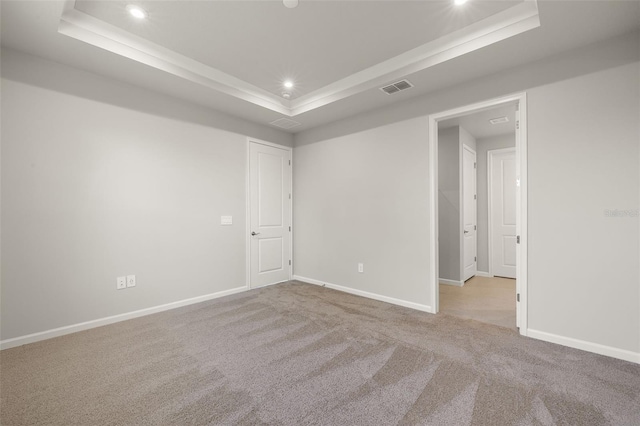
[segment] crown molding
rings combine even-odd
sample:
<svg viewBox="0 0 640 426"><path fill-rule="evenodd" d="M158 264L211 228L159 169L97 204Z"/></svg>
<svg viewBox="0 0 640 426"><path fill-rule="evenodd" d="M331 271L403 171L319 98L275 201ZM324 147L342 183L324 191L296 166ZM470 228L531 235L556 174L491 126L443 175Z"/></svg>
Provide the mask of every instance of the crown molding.
<svg viewBox="0 0 640 426"><path fill-rule="evenodd" d="M526 0L503 11L363 70L293 100L284 99L245 81L144 39L75 9L75 0L66 0L58 29L60 33L217 91L284 115L291 117L319 108L370 89L378 87L449 60L540 26L537 0Z"/></svg>
<svg viewBox="0 0 640 426"><path fill-rule="evenodd" d="M290 115L291 106L289 101L276 96L256 86L209 66L144 39L75 9L75 0L66 1L60 21L58 32L84 42L122 56L166 72L223 93L285 115Z"/></svg>
<svg viewBox="0 0 640 426"><path fill-rule="evenodd" d="M292 103L292 115L294 116L373 88L378 88L397 80L404 78L408 75L428 68L522 33L540 26L539 14L536 0L526 0L517 5L413 49L335 82L308 94L295 99Z"/></svg>

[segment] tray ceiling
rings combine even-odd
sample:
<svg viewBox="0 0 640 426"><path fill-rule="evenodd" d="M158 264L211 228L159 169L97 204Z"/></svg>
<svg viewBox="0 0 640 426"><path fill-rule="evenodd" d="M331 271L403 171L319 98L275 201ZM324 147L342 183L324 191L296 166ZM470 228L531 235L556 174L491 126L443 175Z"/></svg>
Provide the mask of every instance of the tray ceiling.
<svg viewBox="0 0 640 426"><path fill-rule="evenodd" d="M278 1L110 1L78 0L65 3L58 32L209 88L290 117L315 109L484 47L539 26L538 10L536 1L471 1L463 7L456 7L451 0L415 1L302 1L296 9L287 9ZM133 20L125 8L132 3L142 7L149 15L145 21ZM282 81L292 78L296 85L289 100L282 97Z"/></svg>

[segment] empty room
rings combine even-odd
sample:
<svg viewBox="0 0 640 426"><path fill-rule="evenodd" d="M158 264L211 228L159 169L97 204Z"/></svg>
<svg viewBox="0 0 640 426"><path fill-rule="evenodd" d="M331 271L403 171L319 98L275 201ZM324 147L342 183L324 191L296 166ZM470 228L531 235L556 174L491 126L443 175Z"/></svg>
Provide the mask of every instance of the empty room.
<svg viewBox="0 0 640 426"><path fill-rule="evenodd" d="M0 425L640 425L640 2L615 0L358 0L162 1L144 0L0 0Z"/></svg>

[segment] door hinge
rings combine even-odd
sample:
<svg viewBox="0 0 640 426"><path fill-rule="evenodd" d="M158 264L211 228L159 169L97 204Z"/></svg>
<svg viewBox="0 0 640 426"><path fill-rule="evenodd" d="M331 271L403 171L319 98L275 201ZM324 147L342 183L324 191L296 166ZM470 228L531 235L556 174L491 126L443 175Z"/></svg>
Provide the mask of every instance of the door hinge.
<svg viewBox="0 0 640 426"><path fill-rule="evenodd" d="M477 257L474 256L474 262L478 261L477 260Z"/></svg>
<svg viewBox="0 0 640 426"><path fill-rule="evenodd" d="M517 302L520 302L520 295L518 292L517 296L516 300L517 298Z"/></svg>
<svg viewBox="0 0 640 426"><path fill-rule="evenodd" d="M474 169L478 168L477 167L477 163L475 161L474 163Z"/></svg>
<svg viewBox="0 0 640 426"><path fill-rule="evenodd" d="M516 238L516 243L519 244L520 244L520 238L519 234Z"/></svg>
<svg viewBox="0 0 640 426"><path fill-rule="evenodd" d="M289 260L289 264L291 267L292 262L293 261Z"/></svg>
<svg viewBox="0 0 640 426"><path fill-rule="evenodd" d="M477 230L477 226L475 224L474 226L474 230Z"/></svg>
<svg viewBox="0 0 640 426"><path fill-rule="evenodd" d="M477 194L474 194L474 200L477 199Z"/></svg>
<svg viewBox="0 0 640 426"><path fill-rule="evenodd" d="M291 192L289 195L289 199L291 199Z"/></svg>
<svg viewBox="0 0 640 426"><path fill-rule="evenodd" d="M287 161L289 162L289 165L291 165L291 160Z"/></svg>
<svg viewBox="0 0 640 426"><path fill-rule="evenodd" d="M289 232L291 232L291 226L289 226Z"/></svg>

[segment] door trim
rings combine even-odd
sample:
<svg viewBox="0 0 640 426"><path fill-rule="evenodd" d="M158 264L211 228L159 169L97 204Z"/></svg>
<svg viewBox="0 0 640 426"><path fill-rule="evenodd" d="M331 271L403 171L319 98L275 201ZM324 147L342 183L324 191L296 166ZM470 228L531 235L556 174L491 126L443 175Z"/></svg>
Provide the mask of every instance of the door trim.
<svg viewBox="0 0 640 426"><path fill-rule="evenodd" d="M488 274L493 277L493 254L494 250L493 245L492 203L493 195L493 189L492 187L493 181L491 172L493 163L493 156L499 154L513 152L515 153L516 149L514 146L510 148L505 148L490 150L487 151L487 173L488 217Z"/></svg>
<svg viewBox="0 0 640 426"><path fill-rule="evenodd" d="M522 242L517 245L516 260L517 264L516 277L520 295L519 320L520 327L519 331L521 335L527 335L528 301L527 283L528 253L527 247L528 237L527 206L528 202L527 181L527 99L526 91L510 95L492 99L429 115L429 138L428 142L429 164L429 230L432 237L429 242L429 257L428 261L429 269L428 283L429 287L432 312L436 314L439 310L438 257L438 152L438 122L510 103L518 103L519 127L516 131L516 174L520 184L517 198L516 215L517 224L516 231Z"/></svg>
<svg viewBox="0 0 640 426"><path fill-rule="evenodd" d="M252 289L251 284L251 194L250 189L250 150L251 144L258 144L284 150L290 153L289 157L291 162L291 175L289 191L291 197L289 200L289 221L291 228L289 243L289 250L291 262L288 271L288 279L292 280L293 262L293 192L293 148L250 137L246 137L245 188L245 208L245 273L246 277L245 282L245 286L247 290Z"/></svg>

